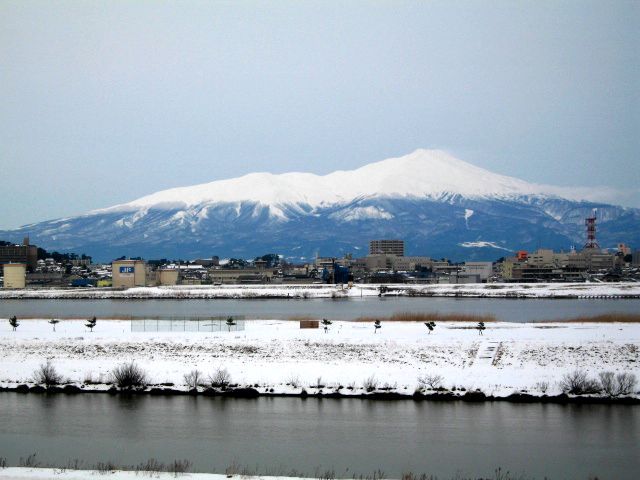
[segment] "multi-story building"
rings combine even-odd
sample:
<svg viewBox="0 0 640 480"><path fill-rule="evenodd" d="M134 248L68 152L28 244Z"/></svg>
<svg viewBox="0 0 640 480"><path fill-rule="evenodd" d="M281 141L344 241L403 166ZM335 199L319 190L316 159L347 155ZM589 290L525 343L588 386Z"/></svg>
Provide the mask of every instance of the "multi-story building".
<svg viewBox="0 0 640 480"><path fill-rule="evenodd" d="M480 283L486 282L491 276L493 272L493 262L465 262L463 269L464 273L469 276L473 276L474 275L478 277Z"/></svg>
<svg viewBox="0 0 640 480"><path fill-rule="evenodd" d="M384 254L400 256L404 256L405 249L403 240L371 240L369 243L369 255L379 255Z"/></svg>
<svg viewBox="0 0 640 480"><path fill-rule="evenodd" d="M0 271L3 264L14 263L24 263L29 269L36 269L38 257L37 246L29 244L29 238L25 237L21 245L10 245L0 246Z"/></svg>

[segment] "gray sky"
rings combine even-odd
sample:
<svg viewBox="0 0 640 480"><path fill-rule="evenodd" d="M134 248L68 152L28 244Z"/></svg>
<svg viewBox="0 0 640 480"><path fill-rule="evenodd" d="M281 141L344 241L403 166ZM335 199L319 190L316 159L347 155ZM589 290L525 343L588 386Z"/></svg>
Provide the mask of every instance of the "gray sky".
<svg viewBox="0 0 640 480"><path fill-rule="evenodd" d="M606 185L628 191L618 201L640 207L640 56L640 2L542 2L326 2L44 2L2 0L0 10L0 229L70 215L131 200L158 190L237 176L253 171L308 171L322 174L338 169L349 169L420 148L441 148L481 167L534 182L564 185Z"/></svg>

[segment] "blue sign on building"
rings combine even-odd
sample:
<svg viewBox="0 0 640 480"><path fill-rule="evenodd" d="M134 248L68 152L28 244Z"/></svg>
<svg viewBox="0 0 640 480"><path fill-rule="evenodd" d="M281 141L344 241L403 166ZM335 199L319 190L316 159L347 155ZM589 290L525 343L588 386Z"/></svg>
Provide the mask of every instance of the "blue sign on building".
<svg viewBox="0 0 640 480"><path fill-rule="evenodd" d="M129 274L134 273L134 267L132 266L123 266L119 267L119 272L122 274Z"/></svg>

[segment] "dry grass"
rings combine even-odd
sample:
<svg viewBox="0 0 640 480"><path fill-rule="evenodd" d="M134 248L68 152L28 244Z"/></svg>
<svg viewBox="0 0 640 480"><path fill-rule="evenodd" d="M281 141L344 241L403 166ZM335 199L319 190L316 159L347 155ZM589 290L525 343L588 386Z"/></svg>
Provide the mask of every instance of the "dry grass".
<svg viewBox="0 0 640 480"><path fill-rule="evenodd" d="M319 320L319 316L303 315L292 315L282 320L297 321L298 321ZM277 318L272 318L275 319Z"/></svg>
<svg viewBox="0 0 640 480"><path fill-rule="evenodd" d="M489 314L473 314L451 313L425 312L399 312L387 317L372 317L364 316L356 318L354 321L361 322L373 322L374 320L398 322L429 322L427 321L442 322L496 322L496 316Z"/></svg>
<svg viewBox="0 0 640 480"><path fill-rule="evenodd" d="M581 316L563 319L536 321L536 323L640 323L640 314L614 313L604 314L592 316Z"/></svg>

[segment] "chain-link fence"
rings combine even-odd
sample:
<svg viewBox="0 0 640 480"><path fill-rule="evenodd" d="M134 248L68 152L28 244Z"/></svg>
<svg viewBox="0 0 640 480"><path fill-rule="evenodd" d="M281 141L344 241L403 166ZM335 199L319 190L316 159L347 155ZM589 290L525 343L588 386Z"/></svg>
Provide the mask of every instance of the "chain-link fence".
<svg viewBox="0 0 640 480"><path fill-rule="evenodd" d="M159 318L131 318L131 332L202 332L241 331L245 329L245 318L236 316L232 317L232 324L228 323L229 316L220 316L216 317L181 317Z"/></svg>

